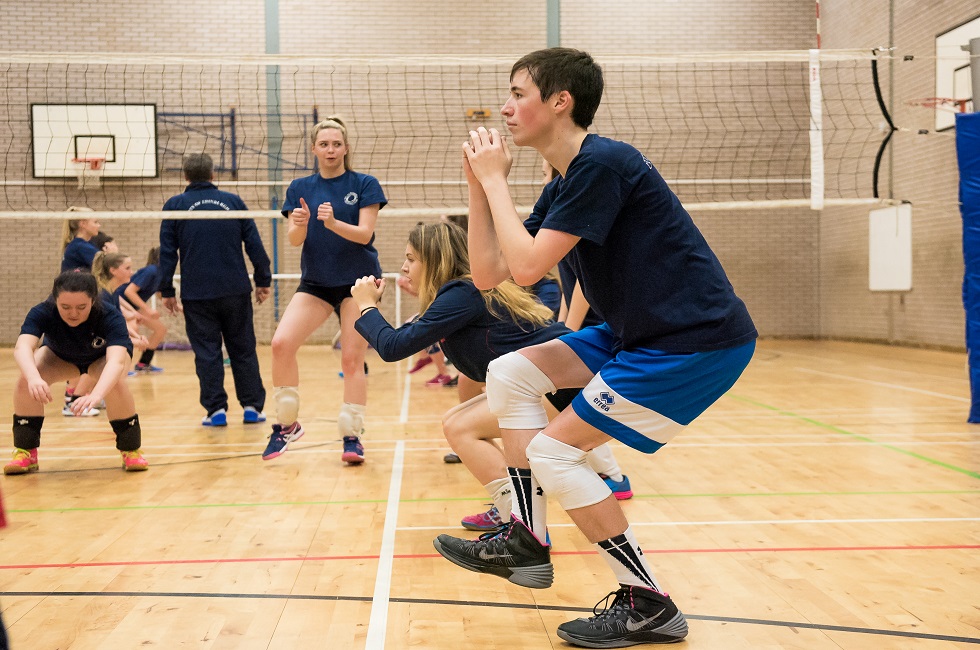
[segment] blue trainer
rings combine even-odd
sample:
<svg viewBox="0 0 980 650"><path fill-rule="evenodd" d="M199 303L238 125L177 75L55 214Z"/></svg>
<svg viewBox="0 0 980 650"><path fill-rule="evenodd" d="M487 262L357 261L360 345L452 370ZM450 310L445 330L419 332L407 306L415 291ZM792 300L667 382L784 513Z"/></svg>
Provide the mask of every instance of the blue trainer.
<svg viewBox="0 0 980 650"><path fill-rule="evenodd" d="M623 475L622 481L618 482L607 476L602 474L598 475L601 477L612 492L617 500L629 500L633 495L628 477L629 476Z"/></svg>
<svg viewBox="0 0 980 650"><path fill-rule="evenodd" d="M205 426L220 427L227 426L227 415L225 409L220 409L202 419L202 425Z"/></svg>
<svg viewBox="0 0 980 650"><path fill-rule="evenodd" d="M349 464L356 465L360 464L364 462L364 448L360 441L358 436L347 436L343 438L343 446L342 461Z"/></svg>
<svg viewBox="0 0 980 650"><path fill-rule="evenodd" d="M266 415L251 405L244 408L243 421L246 424L262 423L266 421Z"/></svg>
<svg viewBox="0 0 980 650"><path fill-rule="evenodd" d="M269 437L269 441L266 449L262 455L263 460L271 460L281 455L287 451L289 443L302 437L304 431L298 421L285 428L279 424L272 425L273 430Z"/></svg>

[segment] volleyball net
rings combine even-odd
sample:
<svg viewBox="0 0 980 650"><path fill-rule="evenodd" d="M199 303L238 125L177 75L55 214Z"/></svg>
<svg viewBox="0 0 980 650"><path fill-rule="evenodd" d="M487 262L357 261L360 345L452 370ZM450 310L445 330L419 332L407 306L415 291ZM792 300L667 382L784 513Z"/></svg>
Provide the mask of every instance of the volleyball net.
<svg viewBox="0 0 980 650"><path fill-rule="evenodd" d="M239 194L261 216L276 216L290 180L316 171L309 140L311 126L328 115L341 115L349 126L355 169L377 176L390 200L387 210L423 215L466 211L466 184L460 165L460 146L471 129L481 125L506 130L498 109L506 98L512 58L447 57L337 58L257 57L233 58L91 54L77 55L0 53L0 180L0 215L60 218L69 205L83 205L101 213L126 213L128 217L154 217L167 198L183 190L182 156L205 152L214 159L220 188ZM694 209L836 205L876 202L876 163L890 132L874 79L878 56L871 51L810 51L597 57L605 73L605 94L591 131L633 144L651 160L685 204ZM511 181L516 204L532 206L540 190L540 159L532 149L516 149Z"/></svg>

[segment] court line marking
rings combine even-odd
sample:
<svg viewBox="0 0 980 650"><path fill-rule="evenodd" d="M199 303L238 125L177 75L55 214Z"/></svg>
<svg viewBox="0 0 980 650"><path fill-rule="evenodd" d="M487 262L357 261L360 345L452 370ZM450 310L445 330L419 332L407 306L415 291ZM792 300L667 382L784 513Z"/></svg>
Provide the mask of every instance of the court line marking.
<svg viewBox="0 0 980 650"><path fill-rule="evenodd" d="M968 398L911 387L903 385L865 379L857 377L824 371L801 367L796 367L793 369L804 373L813 374L867 384L910 392L967 403L972 402Z"/></svg>
<svg viewBox="0 0 980 650"><path fill-rule="evenodd" d="M754 405L761 408L776 412L782 415L805 422L824 429L836 432L849 437L867 442L926 462L933 465L946 468L971 477L980 479L980 472L973 471L916 453L888 443L878 441L865 435L859 434L807 417L745 397L730 394L726 395L735 400Z"/></svg>
<svg viewBox="0 0 980 650"><path fill-rule="evenodd" d="M707 521L676 521L646 522L630 521L630 526L635 527L697 526L763 525L833 524L869 524L892 523L942 523L965 522L980 522L980 518L882 518L880 519L799 519L777 520L729 520ZM446 526L421 526L415 527L407 526L398 529L405 531L446 531ZM575 528L575 523L555 523L548 524L548 528Z"/></svg>
<svg viewBox="0 0 980 650"><path fill-rule="evenodd" d="M411 376L406 371L399 421L400 424L404 424L408 422L411 387ZM411 356L405 361L406 369L408 368L408 364L411 363Z"/></svg>
<svg viewBox="0 0 980 650"><path fill-rule="evenodd" d="M395 454L392 465L390 484L376 580L367 635L365 650L384 650L392 575L396 532L404 464L404 442L397 442L395 450Z"/></svg>
<svg viewBox="0 0 980 650"><path fill-rule="evenodd" d="M811 431L800 432L774 431L769 433L704 433L684 432L683 437L671 441L671 445L698 440L718 441L761 440L813 440L816 434ZM969 431L948 431L916 432L886 432L874 434L876 438L900 438L891 442L913 441L940 437L967 438L966 442L980 442L980 434ZM192 443L178 442L163 444L142 444L141 449L185 449L202 448L206 449L243 447L249 449L254 449L259 445L254 441L242 441L223 443ZM372 444L392 444L403 440L407 445L432 444L441 445L442 449L448 447L445 437L431 438L378 438L371 436ZM51 444L46 440L45 449L68 450L104 449L106 441L115 441L111 435L107 434L87 446L73 447ZM88 432L80 429L51 431L51 437L56 437L57 433L75 432L62 437L78 442L76 433ZM611 444L619 448L627 449L626 445L614 440ZM339 444L341 439L330 439L318 444L334 443ZM829 432L821 435L831 438L837 435ZM291 450L303 448L299 446L290 446ZM901 426L909 426L906 420ZM889 426L888 422L880 426Z"/></svg>
<svg viewBox="0 0 980 650"><path fill-rule="evenodd" d="M741 442L719 443L695 443L671 442L671 449L716 448L789 448L890 446L884 441L858 439L854 440L795 442L769 442L751 443ZM230 449L218 456L205 450L200 451L166 452L158 451L148 454L149 460L156 458L212 458L219 460L233 458L258 457L261 452ZM920 441L900 440L888 442L899 443L906 446L980 446L980 440L940 440ZM308 446L296 445L289 446L292 451L303 451L308 454L334 454L339 441L332 441L313 443ZM87 453L82 455L64 456L45 454L43 460L48 461L68 461L117 459L117 455L100 453ZM48 445L46 449L59 452L81 452L104 451L106 446L80 447L61 447ZM423 453L444 451L450 449L448 445L428 447L411 446L405 449L406 453ZM395 453L395 447L380 447L372 445L371 453ZM152 465L156 467L168 466L166 463ZM849 434L857 438L864 438L859 434ZM160 445L155 449L164 449L169 447ZM143 446L144 451L155 447ZM397 445L409 441L398 441ZM941 465L941 461L930 461ZM911 455L916 455L911 452L905 452Z"/></svg>
<svg viewBox="0 0 980 650"><path fill-rule="evenodd" d="M76 597L128 598L133 597L172 598L249 599L262 600L304 600L344 602L368 602L368 597L336 595L228 593L155 592L4 591L0 595L7 597L43 598ZM980 638L876 628L866 628L815 623L692 614L685 613L686 619L709 622L731 623L817 630L821 631L876 635L973 644L980 644ZM592 614L592 609L566 606L499 602L395 597L390 599L393 603L417 605L488 607Z"/></svg>
<svg viewBox="0 0 980 650"><path fill-rule="evenodd" d="M386 499L357 499L345 500L274 502L207 503L105 506L93 507L48 508L6 508L7 513L28 513L35 514L54 513L59 514L79 512L185 509L214 508L289 507L295 506L370 505L386 502ZM980 494L980 490L933 490L931 491L896 491L808 492L728 493L688 493L634 494L632 500L708 498L783 497L874 496L973 495ZM410 499L402 499L401 503L478 502L485 502L488 496L461 497L441 497Z"/></svg>
<svg viewBox="0 0 980 650"><path fill-rule="evenodd" d="M212 564L218 565L227 564L311 562L327 561L380 560L380 554L367 555L308 556L192 559L166 560L141 560L93 562L49 563L9 565L0 565L0 570L37 570L44 569L149 566L169 566ZM881 546L789 547L726 548L696 548L644 549L644 554L714 554L718 553L739 554L802 552L858 552L980 550L980 544L972 545L905 545ZM420 553L416 554L393 554L392 559L409 560L443 558L439 553ZM552 551L551 556L580 556L599 555L595 549L576 551Z"/></svg>

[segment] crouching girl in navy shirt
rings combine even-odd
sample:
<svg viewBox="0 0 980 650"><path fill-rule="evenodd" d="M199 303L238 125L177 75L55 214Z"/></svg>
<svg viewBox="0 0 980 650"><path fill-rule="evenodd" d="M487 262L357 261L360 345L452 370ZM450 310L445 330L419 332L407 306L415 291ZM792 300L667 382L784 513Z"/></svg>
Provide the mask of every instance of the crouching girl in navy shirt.
<svg viewBox="0 0 980 650"><path fill-rule="evenodd" d="M156 348L163 342L168 329L161 319L159 311L153 308L149 303L153 296L159 291L162 278L159 270L160 248L155 246L149 251L146 266L133 273L129 281L116 288L113 293L120 298L120 305L127 304L140 314L142 323L150 330L147 345L143 350L134 370L137 373L160 373L163 369L151 364Z"/></svg>
<svg viewBox="0 0 980 650"><path fill-rule="evenodd" d="M470 273L466 233L452 222L428 225L420 224L410 232L402 272L407 279L409 290L418 294L420 311L417 320L394 329L375 307L385 290L385 283L370 276L357 280L351 292L361 315L354 326L386 362L401 360L439 341L460 372L474 382L485 383L488 364L500 356L523 347L555 339L570 332L562 325L551 321L551 311L530 293L507 280L493 289L481 291L474 286ZM497 421L490 411L485 394L481 393L447 412L443 418L444 433L454 451L491 496L495 506L488 512L465 517L461 523L470 530L491 530L502 527L511 515L511 482L503 454L492 440L501 437ZM592 451L588 459L590 467L604 476L621 476L608 445ZM557 411L563 410L580 391L572 388L544 396Z"/></svg>
<svg viewBox="0 0 980 650"><path fill-rule="evenodd" d="M353 325L359 315L349 290L358 278L368 275L381 276L378 252L372 244L379 211L387 202L379 182L372 176L355 172L351 169L351 150L345 124L338 117L330 117L312 127L312 151L317 160L318 172L310 176L294 180L288 188L282 212L289 220L287 237L291 246L302 246L300 283L278 325L272 341L272 368L277 420L262 459L271 460L285 452L289 443L305 433L297 420L299 408L297 351L305 340L336 311L340 319L344 400L338 416L338 428L343 441L342 460L350 465L364 462L364 450L361 440L367 400L367 384L364 363L367 344L355 331Z"/></svg>
<svg viewBox="0 0 980 650"><path fill-rule="evenodd" d="M38 451L44 415L44 405L52 401L51 383L66 380L88 372L97 380L90 394L78 398L70 406L79 413L105 400L110 423L116 436L116 447L121 452L123 468L128 471L147 470L148 464L141 454L141 429L133 398L126 384L126 372L133 349L124 317L116 310L107 307L100 298L96 279L88 273L66 272L55 278L51 297L31 309L26 318L14 348L14 356L21 373L14 390L13 440L15 449L12 461L3 468L7 475L23 474L39 470Z"/></svg>

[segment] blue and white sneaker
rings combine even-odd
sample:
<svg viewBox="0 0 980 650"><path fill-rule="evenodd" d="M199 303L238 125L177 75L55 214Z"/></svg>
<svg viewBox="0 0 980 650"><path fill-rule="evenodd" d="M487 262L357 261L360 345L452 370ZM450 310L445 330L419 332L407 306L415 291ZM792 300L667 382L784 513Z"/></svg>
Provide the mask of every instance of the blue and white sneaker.
<svg viewBox="0 0 980 650"><path fill-rule="evenodd" d="M298 421L285 428L280 424L274 424L272 427L273 430L269 437L269 441L266 449L262 455L263 460L271 460L285 453L287 450L289 443L302 437L304 431Z"/></svg>
<svg viewBox="0 0 980 650"><path fill-rule="evenodd" d="M629 476L623 475L622 481L618 482L603 474L599 474L614 495L617 500L629 500L633 495L628 477Z"/></svg>
<svg viewBox="0 0 980 650"><path fill-rule="evenodd" d="M364 462L364 448L358 436L347 436L343 438L343 446L342 461L352 465L358 465Z"/></svg>
<svg viewBox="0 0 980 650"><path fill-rule="evenodd" d="M202 419L202 425L205 426L220 427L227 426L227 415L225 409L220 409Z"/></svg>
<svg viewBox="0 0 980 650"><path fill-rule="evenodd" d="M252 406L246 406L244 410L243 419L243 423L247 424L262 423L267 419L264 413Z"/></svg>

